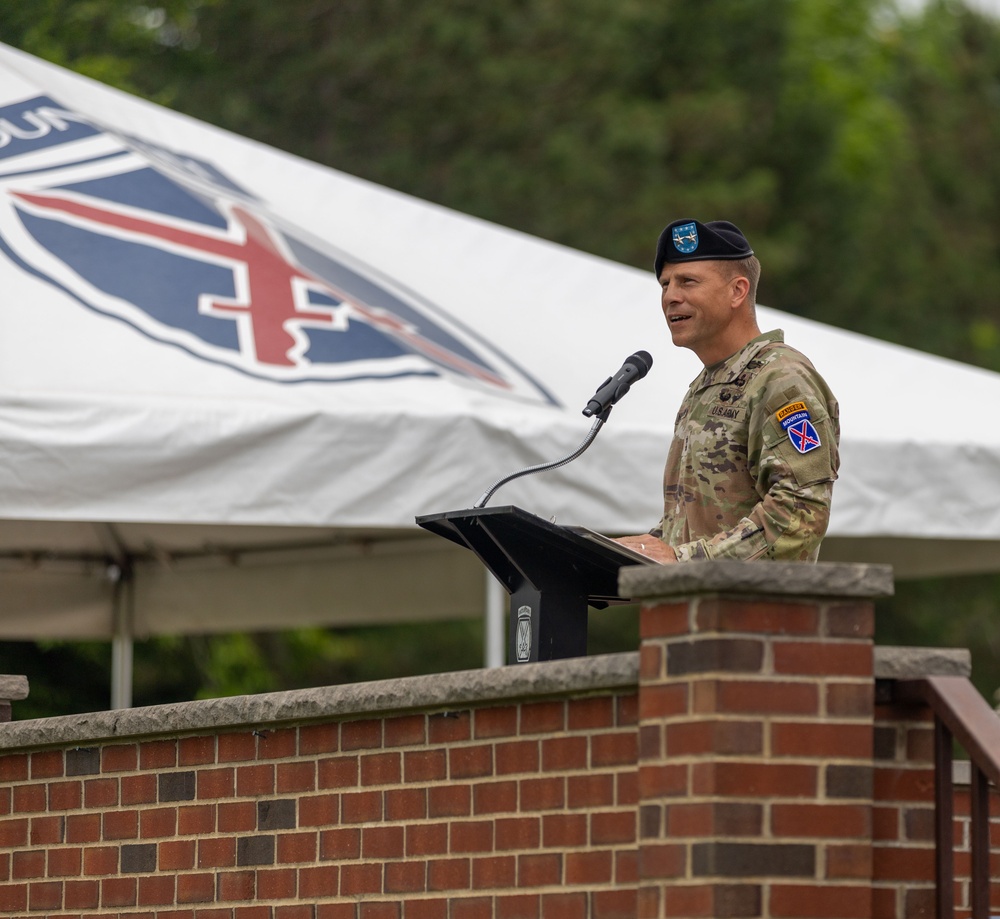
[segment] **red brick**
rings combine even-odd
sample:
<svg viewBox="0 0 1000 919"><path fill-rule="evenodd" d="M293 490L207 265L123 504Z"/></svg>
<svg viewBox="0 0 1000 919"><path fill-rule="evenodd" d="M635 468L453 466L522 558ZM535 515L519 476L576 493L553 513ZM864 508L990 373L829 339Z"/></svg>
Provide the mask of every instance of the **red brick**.
<svg viewBox="0 0 1000 919"><path fill-rule="evenodd" d="M476 815L517 812L517 784L514 780L504 782L495 782L475 785L473 789L473 811Z"/></svg>
<svg viewBox="0 0 1000 919"><path fill-rule="evenodd" d="M359 858L361 850L361 830L356 828L337 828L320 832L320 858L327 860L342 861L349 859Z"/></svg>
<svg viewBox="0 0 1000 919"><path fill-rule="evenodd" d="M0 782L14 782L27 780L29 776L29 756L26 754L0 755Z"/></svg>
<svg viewBox="0 0 1000 919"><path fill-rule="evenodd" d="M134 839L138 837L138 812L134 810L114 811L103 813L103 819L102 836L104 840L111 840Z"/></svg>
<svg viewBox="0 0 1000 919"><path fill-rule="evenodd" d="M774 837L866 838L871 833L871 821L868 808L862 805L852 804L786 804L774 803L771 807L771 826Z"/></svg>
<svg viewBox="0 0 1000 919"><path fill-rule="evenodd" d="M772 647L775 674L846 676L871 677L873 671L873 648L869 642L832 642L776 641Z"/></svg>
<svg viewBox="0 0 1000 919"><path fill-rule="evenodd" d="M385 867L385 893L404 893L423 892L426 888L426 865L421 861L388 862Z"/></svg>
<svg viewBox="0 0 1000 919"><path fill-rule="evenodd" d="M230 803L222 803L217 806L217 828L220 833L248 833L254 831L257 827L257 809L254 801L238 801Z"/></svg>
<svg viewBox="0 0 1000 919"><path fill-rule="evenodd" d="M428 741L432 744L441 743L445 744L461 742L471 739L471 712L467 711L431 715L428 720Z"/></svg>
<svg viewBox="0 0 1000 919"><path fill-rule="evenodd" d="M337 752L339 748L339 724L319 724L299 727L299 755L310 755Z"/></svg>
<svg viewBox="0 0 1000 919"><path fill-rule="evenodd" d="M303 827L310 826L327 826L336 824L340 818L340 794L326 794L300 798L299 819L299 825Z"/></svg>
<svg viewBox="0 0 1000 919"><path fill-rule="evenodd" d="M874 877L881 881L907 881L912 882L934 880L934 848L919 848L899 849L879 846L873 849L873 865Z"/></svg>
<svg viewBox="0 0 1000 919"><path fill-rule="evenodd" d="M274 795L275 783L275 768L273 764L258 765L237 767L236 774L236 792L238 796Z"/></svg>
<svg viewBox="0 0 1000 919"><path fill-rule="evenodd" d="M874 681L869 680L863 683L839 682L827 682L825 689L827 714L831 717L860 717L871 718L874 708Z"/></svg>
<svg viewBox="0 0 1000 919"><path fill-rule="evenodd" d="M565 881L567 885L573 884L590 885L607 883L612 880L612 857L610 851L592 851L590 852L570 852L565 855Z"/></svg>
<svg viewBox="0 0 1000 919"><path fill-rule="evenodd" d="M432 787L428 790L428 817L454 817L469 816L471 812L471 786L462 784L450 784L442 786Z"/></svg>
<svg viewBox="0 0 1000 919"><path fill-rule="evenodd" d="M826 632L830 637L871 638L874 633L874 604L870 601L859 601L854 603L832 606L826 612L827 623Z"/></svg>
<svg viewBox="0 0 1000 919"><path fill-rule="evenodd" d="M64 818L60 816L48 816L46 817L32 817L30 823L30 837L31 845L38 846L56 844L63 842L64 830Z"/></svg>
<svg viewBox="0 0 1000 919"><path fill-rule="evenodd" d="M28 884L0 884L0 910L12 912L22 912L27 909L28 901Z"/></svg>
<svg viewBox="0 0 1000 919"><path fill-rule="evenodd" d="M315 867L305 867L300 869L298 879L298 896L307 899L317 899L336 896L339 891L339 868L331 864Z"/></svg>
<svg viewBox="0 0 1000 919"><path fill-rule="evenodd" d="M635 843L637 835L637 820L635 810L630 809L626 811L614 812L599 812L590 814L590 845L618 845Z"/></svg>
<svg viewBox="0 0 1000 919"><path fill-rule="evenodd" d="M388 718L384 726L384 746L389 747L423 745L426 741L426 715L416 715Z"/></svg>
<svg viewBox="0 0 1000 919"><path fill-rule="evenodd" d="M563 808L566 798L566 786L565 779L561 777L545 777L536 779L525 779L520 782L520 799L522 811L528 811Z"/></svg>
<svg viewBox="0 0 1000 919"><path fill-rule="evenodd" d="M318 767L318 787L322 789L331 788L350 787L357 786L359 779L359 758L355 756L347 756L320 760Z"/></svg>
<svg viewBox="0 0 1000 919"><path fill-rule="evenodd" d="M313 762L278 763L276 775L276 792L281 794L311 792L317 789L317 765Z"/></svg>
<svg viewBox="0 0 1000 919"><path fill-rule="evenodd" d="M217 902L238 901L251 901L255 899L256 883L255 871L249 870L220 872L217 876Z"/></svg>
<svg viewBox="0 0 1000 919"><path fill-rule="evenodd" d="M178 904L187 903L202 903L214 901L215 885L215 875L211 873L179 874L176 879L176 897Z"/></svg>
<svg viewBox="0 0 1000 919"><path fill-rule="evenodd" d="M543 847L551 849L560 849L585 846L588 841L588 819L586 814L555 814L545 815L542 819Z"/></svg>
<svg viewBox="0 0 1000 919"><path fill-rule="evenodd" d="M644 844L640 849L639 855L641 876L644 881L660 878L675 878L683 876L685 871L685 847L681 845L669 844Z"/></svg>
<svg viewBox="0 0 1000 919"><path fill-rule="evenodd" d="M107 807L117 806L119 802L119 784L117 779L92 779L84 782L84 806L89 809L97 809ZM17 805L17 790L15 790L15 809L22 810Z"/></svg>
<svg viewBox="0 0 1000 919"><path fill-rule="evenodd" d="M514 706L477 709L474 716L474 734L477 739L513 736L517 734L518 714L518 708Z"/></svg>
<svg viewBox="0 0 1000 919"><path fill-rule="evenodd" d="M451 853L457 853L488 852L493 850L493 825L491 821L475 821L473 822L456 822L451 825Z"/></svg>
<svg viewBox="0 0 1000 919"><path fill-rule="evenodd" d="M82 849L75 847L70 848L63 847L50 849L48 856L47 877L79 877L82 872Z"/></svg>
<svg viewBox="0 0 1000 919"><path fill-rule="evenodd" d="M846 758L872 760L873 733L870 725L859 724L793 722L772 722L771 729L772 754L777 757L784 756L842 759Z"/></svg>
<svg viewBox="0 0 1000 919"><path fill-rule="evenodd" d="M103 907L135 906L137 899L137 884L135 878L104 878L101 882L101 902Z"/></svg>
<svg viewBox="0 0 1000 919"><path fill-rule="evenodd" d="M173 905L176 895L176 887L175 878L171 875L159 875L138 878L137 905L142 906Z"/></svg>
<svg viewBox="0 0 1000 919"><path fill-rule="evenodd" d="M518 856L518 888L555 885L560 883L562 879L562 855L555 853L541 853L537 854L525 854Z"/></svg>
<svg viewBox="0 0 1000 919"><path fill-rule="evenodd" d="M30 878L40 878L45 876L46 854L44 850L28 850L13 853L11 878L18 880Z"/></svg>
<svg viewBox="0 0 1000 919"><path fill-rule="evenodd" d="M66 819L66 843L80 843L95 842L100 840L101 822L101 817L99 813L79 814L68 815ZM28 821L23 821L26 828Z"/></svg>
<svg viewBox="0 0 1000 919"><path fill-rule="evenodd" d="M50 910L59 909L62 904L62 883L57 881L30 883L29 888L28 908L32 911Z"/></svg>
<svg viewBox="0 0 1000 919"><path fill-rule="evenodd" d="M224 767L220 768L198 770L196 775L197 787L197 799L202 800L209 800L219 798L228 798L234 796L236 773L234 767Z"/></svg>
<svg viewBox="0 0 1000 919"><path fill-rule="evenodd" d="M101 772L106 773L124 771L135 771L138 765L138 747L134 743L124 745L112 745L103 748L101 752Z"/></svg>
<svg viewBox="0 0 1000 919"><path fill-rule="evenodd" d="M740 721L734 720L712 721L692 721L667 725L665 729L666 753L671 758L706 754L729 755L753 755L763 753L763 723L758 721Z"/></svg>
<svg viewBox="0 0 1000 919"><path fill-rule="evenodd" d="M100 888L99 882L95 880L67 880L64 886L64 908L84 910L97 908L99 904Z"/></svg>
<svg viewBox="0 0 1000 919"><path fill-rule="evenodd" d="M371 750L382 748L382 721L373 720L362 720L344 723L341 727L341 749L345 751L365 749Z"/></svg>
<svg viewBox="0 0 1000 919"><path fill-rule="evenodd" d="M38 779L60 777L64 776L64 756L62 750L32 752L30 759L30 774L32 779Z"/></svg>
<svg viewBox="0 0 1000 919"><path fill-rule="evenodd" d="M880 807L875 805L872 810L872 827L873 839L883 841L893 841L900 838L900 809L895 806Z"/></svg>
<svg viewBox="0 0 1000 919"><path fill-rule="evenodd" d="M42 784L17 786L13 788L12 797L12 808L14 812L22 813L43 812L47 811L46 786ZM114 800L109 800L109 804L117 804L117 782L113 780L105 780L109 787L105 790L109 797L114 796ZM98 807L105 802L96 802Z"/></svg>
<svg viewBox="0 0 1000 919"><path fill-rule="evenodd" d="M715 763L696 763L692 765L692 792L696 794L734 796L746 798L775 797L815 797L817 793L818 768L810 765L744 762L719 762Z"/></svg>
<svg viewBox="0 0 1000 919"><path fill-rule="evenodd" d="M257 738L257 760L288 758L295 755L297 747L297 731L293 729L277 729L259 732Z"/></svg>
<svg viewBox="0 0 1000 919"><path fill-rule="evenodd" d="M434 891L467 889L470 887L471 863L469 859L458 858L456 859L433 860L428 863L427 890Z"/></svg>
<svg viewBox="0 0 1000 919"><path fill-rule="evenodd" d="M678 795L684 795L688 792L689 766L682 764L660 764L640 765L638 772L638 778L640 793L644 798L671 797Z"/></svg>
<svg viewBox="0 0 1000 919"><path fill-rule="evenodd" d="M158 870L163 871L173 871L190 870L195 864L197 843L193 838L183 840L167 840L158 844Z"/></svg>
<svg viewBox="0 0 1000 919"><path fill-rule="evenodd" d="M401 905L398 901L391 902L365 902L359 903L359 919L400 919L401 913ZM312 919L312 915L300 919L302 919ZM288 919L298 919L301 917L288 917ZM283 919L285 918L276 916L275 919Z"/></svg>
<svg viewBox="0 0 1000 919"><path fill-rule="evenodd" d="M746 632L755 633L817 635L820 621L819 608L812 604L769 600L751 601L744 598L735 599L721 598L701 600L698 605L695 619L697 631Z"/></svg>
<svg viewBox="0 0 1000 919"><path fill-rule="evenodd" d="M447 758L446 751L441 749L422 751L407 751L404 755L404 781L408 783L423 782L446 779L447 775Z"/></svg>
<svg viewBox="0 0 1000 919"><path fill-rule="evenodd" d="M216 814L214 805L192 805L178 808L178 835L201 835L215 832L215 818Z"/></svg>
<svg viewBox="0 0 1000 919"><path fill-rule="evenodd" d="M518 773L534 773L538 771L540 762L540 745L538 741L530 740L522 740L495 744L495 767L496 775L506 775Z"/></svg>
<svg viewBox="0 0 1000 919"><path fill-rule="evenodd" d="M348 897L371 894L381 893L382 877L382 864L347 864L341 866L341 886L340 895Z"/></svg>
<svg viewBox="0 0 1000 919"><path fill-rule="evenodd" d="M202 765L214 763L216 752L216 738L213 734L208 736L182 738L178 740L178 765L182 766L189 765Z"/></svg>
<svg viewBox="0 0 1000 919"><path fill-rule="evenodd" d="M924 802L933 800L934 788L934 778L932 770L922 768L916 769L874 768L874 796L877 801L884 802Z"/></svg>
<svg viewBox="0 0 1000 919"><path fill-rule="evenodd" d="M540 912L541 898L538 894L515 894L505 896L501 895L495 896L495 919L543 919Z"/></svg>
<svg viewBox="0 0 1000 919"><path fill-rule="evenodd" d="M360 756L360 777L362 786L397 784L401 781L402 773L401 768L401 757L399 753L394 752Z"/></svg>
<svg viewBox="0 0 1000 919"><path fill-rule="evenodd" d="M407 821L423 819L427 817L427 792L425 788L405 788L386 791L384 795L385 819L391 821Z"/></svg>
<svg viewBox="0 0 1000 919"><path fill-rule="evenodd" d="M341 796L342 822L347 823L369 823L381 820L383 815L382 805L383 801L381 793L376 791L368 792L346 793Z"/></svg>
<svg viewBox="0 0 1000 919"><path fill-rule="evenodd" d="M64 782L54 782L49 785L49 811L72 810L80 808L82 801L82 781L66 781ZM123 800L123 804L138 803L134 801L127 801ZM155 778L154 780L154 801L155 799Z"/></svg>
<svg viewBox="0 0 1000 919"><path fill-rule="evenodd" d="M596 773L592 775L571 775L566 781L566 806L572 809L580 807L608 807L615 803L615 781L613 775Z"/></svg>
<svg viewBox="0 0 1000 919"><path fill-rule="evenodd" d="M406 838L405 849L406 855L410 857L424 857L430 855L446 854L448 846L448 823L439 823L429 824L425 823L406 826L405 831Z"/></svg>
<svg viewBox="0 0 1000 919"><path fill-rule="evenodd" d="M635 730L591 735L590 746L591 766L598 767L616 765L630 765L636 763L638 754L638 736Z"/></svg>
<svg viewBox="0 0 1000 919"><path fill-rule="evenodd" d="M502 889L514 887L516 882L516 858L512 856L490 856L474 859L472 863L472 887L476 890Z"/></svg>
<svg viewBox="0 0 1000 919"><path fill-rule="evenodd" d="M813 682L790 682L759 680L735 680L731 681L705 680L695 684L692 706L694 712L705 712L741 714L818 714L819 704L818 685Z"/></svg>
<svg viewBox="0 0 1000 919"><path fill-rule="evenodd" d="M566 704L562 702L537 702L535 703L524 703L521 707L521 734L553 733L565 730L566 724Z"/></svg>
<svg viewBox="0 0 1000 919"><path fill-rule="evenodd" d="M493 773L493 747L488 745L453 747L449 752L449 776L452 780L488 776Z"/></svg>
<svg viewBox="0 0 1000 919"><path fill-rule="evenodd" d="M119 851L117 846L95 846L84 849L83 856L84 861L83 866L84 874L88 876L98 876L116 874L118 870L118 859Z"/></svg>
<svg viewBox="0 0 1000 919"><path fill-rule="evenodd" d="M642 685L639 695L639 716L641 720L651 720L687 714L689 708L689 695L688 686L683 683Z"/></svg>
<svg viewBox="0 0 1000 919"><path fill-rule="evenodd" d="M686 601L666 604L660 604L642 607L640 614L640 635L643 640L685 634L690 632L689 605Z"/></svg>
<svg viewBox="0 0 1000 919"><path fill-rule="evenodd" d="M848 879L868 880L872 879L873 853L871 844L864 843L849 845L830 845L826 847L826 877L830 879Z"/></svg>
<svg viewBox="0 0 1000 919"><path fill-rule="evenodd" d="M569 730L581 730L592 731L597 729L614 727L615 717L614 700L610 697L592 697L590 698L570 700L567 711L567 722Z"/></svg>
<svg viewBox="0 0 1000 919"><path fill-rule="evenodd" d="M843 885L830 886L814 885L787 885L773 884L770 891L770 909L772 917L794 917L798 919L866 919L871 916L872 892L869 887L851 887Z"/></svg>
<svg viewBox="0 0 1000 919"><path fill-rule="evenodd" d="M157 799L157 775L153 773L122 776L120 786L121 802L123 806L155 803Z"/></svg>
<svg viewBox="0 0 1000 919"><path fill-rule="evenodd" d="M228 762L246 762L255 760L257 751L257 739L252 732L231 733L220 734L217 739L217 760L220 764Z"/></svg>
<svg viewBox="0 0 1000 919"><path fill-rule="evenodd" d="M551 772L584 769L588 767L588 742L586 736L570 736L547 739L542 741L542 771Z"/></svg>
<svg viewBox="0 0 1000 919"><path fill-rule="evenodd" d="M451 907L450 919L475 919L483 915L482 911L484 898L454 899L414 899L404 901L404 919L449 919L449 904ZM462 906L467 902L478 904L474 913L468 916L462 911ZM317 916L317 919L355 919L353 911L350 916L340 917L329 917ZM486 906L491 907L490 901L485 899Z"/></svg>
<svg viewBox="0 0 1000 919"><path fill-rule="evenodd" d="M283 833L277 836L277 861L281 864L315 862L317 855L318 835L314 832L301 832L299 833Z"/></svg>
<svg viewBox="0 0 1000 919"><path fill-rule="evenodd" d="M198 840L198 859L197 868L202 869L236 867L236 839L232 837L215 837Z"/></svg>
<svg viewBox="0 0 1000 919"><path fill-rule="evenodd" d="M28 818L0 820L0 846L9 847L28 845L29 822ZM74 820L75 815L68 818L67 830L70 822ZM91 839L97 839L100 835L95 835ZM99 834L99 816L98 819L98 834ZM68 839L66 841L82 841Z"/></svg>
<svg viewBox="0 0 1000 919"><path fill-rule="evenodd" d="M495 846L498 851L533 849L540 847L541 833L541 822L539 817L513 817L511 818L500 818L495 821Z"/></svg>
<svg viewBox="0 0 1000 919"><path fill-rule="evenodd" d="M141 744L139 748L139 767L142 771L163 769L177 766L177 740L162 740L160 741L152 741Z"/></svg>

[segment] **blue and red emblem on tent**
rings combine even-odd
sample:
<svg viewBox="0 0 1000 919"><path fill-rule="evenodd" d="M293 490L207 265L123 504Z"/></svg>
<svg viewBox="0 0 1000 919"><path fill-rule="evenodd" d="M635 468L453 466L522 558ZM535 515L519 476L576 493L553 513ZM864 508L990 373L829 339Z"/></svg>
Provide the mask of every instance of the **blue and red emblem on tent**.
<svg viewBox="0 0 1000 919"><path fill-rule="evenodd" d="M419 375L457 377L480 384L492 392L552 403L556 400L509 359L431 303L345 255L306 240L306 234L280 223L252 194L209 162L104 130L45 96L0 108L5 143L0 144L0 250L16 265L53 285L95 312L122 320L154 340L182 348L194 356L277 382L340 381Z"/></svg>

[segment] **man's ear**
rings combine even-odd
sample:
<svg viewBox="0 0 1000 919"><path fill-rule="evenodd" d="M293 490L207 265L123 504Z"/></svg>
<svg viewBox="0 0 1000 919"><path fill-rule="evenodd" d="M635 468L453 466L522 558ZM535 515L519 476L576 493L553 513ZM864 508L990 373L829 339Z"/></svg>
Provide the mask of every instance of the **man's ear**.
<svg viewBox="0 0 1000 919"><path fill-rule="evenodd" d="M750 284L748 278L741 276L737 276L731 282L731 306L735 308L741 305L749 294Z"/></svg>

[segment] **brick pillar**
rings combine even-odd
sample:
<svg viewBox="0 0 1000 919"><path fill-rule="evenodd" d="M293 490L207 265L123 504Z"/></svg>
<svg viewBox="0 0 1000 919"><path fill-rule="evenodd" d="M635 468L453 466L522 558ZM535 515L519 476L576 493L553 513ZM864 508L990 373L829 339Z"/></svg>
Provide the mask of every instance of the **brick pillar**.
<svg viewBox="0 0 1000 919"><path fill-rule="evenodd" d="M640 917L752 917L870 919L872 910L873 597L892 592L891 570L884 566L783 563L706 562L622 571L622 595L642 599L639 703Z"/></svg>

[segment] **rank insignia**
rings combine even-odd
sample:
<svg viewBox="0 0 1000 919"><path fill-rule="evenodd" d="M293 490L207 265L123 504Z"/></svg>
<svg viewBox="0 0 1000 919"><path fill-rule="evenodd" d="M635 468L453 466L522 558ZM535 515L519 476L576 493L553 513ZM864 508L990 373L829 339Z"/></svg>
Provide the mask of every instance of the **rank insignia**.
<svg viewBox="0 0 1000 919"><path fill-rule="evenodd" d="M775 416L782 428L788 433L791 444L799 452L804 454L821 446L821 441L819 435L811 421L809 412L804 402L798 401L787 405L778 411Z"/></svg>
<svg viewBox="0 0 1000 919"><path fill-rule="evenodd" d="M672 229L672 240L675 248L680 252L688 255L698 249L699 241L696 223L692 222L684 225L677 226Z"/></svg>

